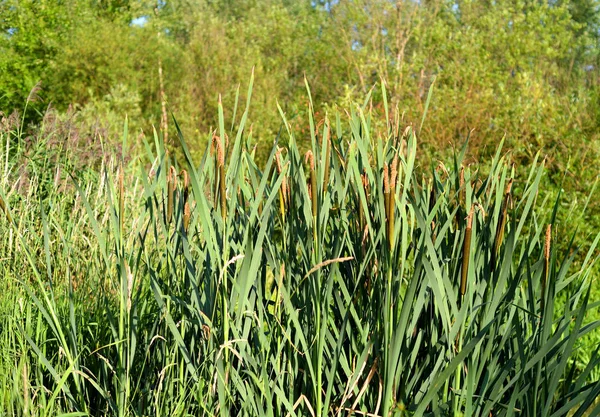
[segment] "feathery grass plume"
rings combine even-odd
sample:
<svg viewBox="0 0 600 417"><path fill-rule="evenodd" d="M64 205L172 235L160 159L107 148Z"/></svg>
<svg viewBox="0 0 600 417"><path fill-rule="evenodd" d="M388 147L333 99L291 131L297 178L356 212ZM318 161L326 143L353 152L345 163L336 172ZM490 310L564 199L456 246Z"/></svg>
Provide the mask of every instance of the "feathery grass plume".
<svg viewBox="0 0 600 417"><path fill-rule="evenodd" d="M550 260L551 248L551 224L547 225L545 240L544 251L544 261L542 278L541 289L541 312L540 316L544 315L546 296L547 286L549 275Z"/></svg>
<svg viewBox="0 0 600 417"><path fill-rule="evenodd" d="M462 300L466 292L466 287L469 264L470 252L472 230L472 226L474 211L474 205L472 205L468 215L467 220L463 249L460 292Z"/></svg>
<svg viewBox="0 0 600 417"><path fill-rule="evenodd" d="M124 223L125 212L124 193L124 174L123 165L121 161L119 168L118 178L119 202L119 221L121 234L123 233Z"/></svg>
<svg viewBox="0 0 600 417"><path fill-rule="evenodd" d="M500 213L500 217L497 225L494 243L494 248L491 255L491 270L494 271L495 270L500 248L503 241L508 212L508 208L510 203L511 195L511 190L513 182L512 177L508 182L505 188L504 197L502 204Z"/></svg>
<svg viewBox="0 0 600 417"><path fill-rule="evenodd" d="M170 224L172 218L174 206L174 193L176 186L177 178L177 174L175 168L171 166L168 173L167 178L167 224Z"/></svg>

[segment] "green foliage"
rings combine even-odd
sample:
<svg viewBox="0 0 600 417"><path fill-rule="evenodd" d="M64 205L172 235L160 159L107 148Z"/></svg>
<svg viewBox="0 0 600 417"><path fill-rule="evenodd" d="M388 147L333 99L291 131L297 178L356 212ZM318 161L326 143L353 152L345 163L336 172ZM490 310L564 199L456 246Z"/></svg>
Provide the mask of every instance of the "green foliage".
<svg viewBox="0 0 600 417"><path fill-rule="evenodd" d="M232 121L219 102L217 131L201 160L195 160L180 134L183 165L172 159L172 148L156 134L138 162L107 155L99 169L89 168L88 176L58 177L64 191L43 195L36 176L30 179L28 193L11 186L19 155L2 155L0 195L8 208L0 219L3 282L1 328L20 330L0 332L1 405L11 415L300 415L359 414L382 415L564 416L598 412L600 353L597 346L586 359L577 354L583 337L600 327L600 321L586 321L586 313L598 310L598 303L590 297L599 233L579 264L572 237L556 231L558 205L551 200L538 201L544 169L537 156L521 181L499 147L489 166L489 175L463 164L467 146L455 154L454 161L431 170L425 177L418 167L417 135L414 128L402 129L399 107L390 107L382 87L384 122L381 127L371 99L346 111L317 119L309 96L310 153L305 156L299 152L297 133L281 110L287 146L273 146L264 165L257 164L248 126L249 104ZM15 133L2 132L4 145ZM123 147L131 142L125 125ZM556 244L569 239L565 251Z"/></svg>

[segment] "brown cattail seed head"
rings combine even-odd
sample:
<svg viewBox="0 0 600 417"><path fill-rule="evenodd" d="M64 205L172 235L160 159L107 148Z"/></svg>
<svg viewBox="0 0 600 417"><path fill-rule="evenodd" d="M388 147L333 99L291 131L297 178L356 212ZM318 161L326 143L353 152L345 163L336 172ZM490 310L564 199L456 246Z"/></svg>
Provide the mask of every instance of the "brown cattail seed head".
<svg viewBox="0 0 600 417"><path fill-rule="evenodd" d="M310 169L312 172L315 168L314 156L312 151L310 150L308 150L305 155L305 163L308 163L310 167Z"/></svg>
<svg viewBox="0 0 600 417"><path fill-rule="evenodd" d="M512 177L508 182L505 189L505 195L510 193L512 187L513 181Z"/></svg>
<svg viewBox="0 0 600 417"><path fill-rule="evenodd" d="M472 229L472 225L474 212L474 205L472 205L469 213L467 217L467 229Z"/></svg>
<svg viewBox="0 0 600 417"><path fill-rule="evenodd" d="M224 166L225 154L222 142L220 142L220 144L217 149L217 153L218 163L219 167L220 167Z"/></svg>
<svg viewBox="0 0 600 417"><path fill-rule="evenodd" d="M391 187L395 187L397 183L398 167L398 163L399 157L398 159L398 154L396 154L393 160L391 167L391 177L390 179L391 183Z"/></svg>
<svg viewBox="0 0 600 417"><path fill-rule="evenodd" d="M188 189L189 185L189 175L185 169L181 171L180 174L182 178L182 186L185 188L183 189Z"/></svg>
<svg viewBox="0 0 600 417"><path fill-rule="evenodd" d="M547 227L546 231L545 246L544 255L546 260L550 260L551 242L551 225L550 223Z"/></svg>
<svg viewBox="0 0 600 417"><path fill-rule="evenodd" d="M224 161L225 157L222 139L218 136L218 135L214 134L213 135L212 143L217 155L217 163L219 167L224 166Z"/></svg>
<svg viewBox="0 0 600 417"><path fill-rule="evenodd" d="M466 292L466 287L468 274L470 249L472 232L472 225L474 210L474 206L472 205L467 218L467 226L465 231L465 235L463 247L463 254L461 276L460 292L463 298Z"/></svg>
<svg viewBox="0 0 600 417"><path fill-rule="evenodd" d="M191 214L190 205L188 201L186 201L184 205L184 209L183 222L184 231L187 232L189 227L190 220Z"/></svg>
<svg viewBox="0 0 600 417"><path fill-rule="evenodd" d="M168 181L172 183L174 187L177 183L177 174L176 170L174 166L171 166L169 170Z"/></svg>
<svg viewBox="0 0 600 417"><path fill-rule="evenodd" d="M171 166L167 175L167 223L170 223L172 216L173 212L174 198L174 192L176 185L176 178L177 174L175 168Z"/></svg>
<svg viewBox="0 0 600 417"><path fill-rule="evenodd" d="M363 171L363 173L361 175L362 184L366 194L368 191L368 185L369 185L366 172Z"/></svg>
<svg viewBox="0 0 600 417"><path fill-rule="evenodd" d="M390 192L389 170L389 168L387 162L384 166L383 177L384 187L384 191L386 194Z"/></svg>
<svg viewBox="0 0 600 417"><path fill-rule="evenodd" d="M282 170L281 155L281 148L277 148L277 150L275 156L276 168L278 173L281 174Z"/></svg>

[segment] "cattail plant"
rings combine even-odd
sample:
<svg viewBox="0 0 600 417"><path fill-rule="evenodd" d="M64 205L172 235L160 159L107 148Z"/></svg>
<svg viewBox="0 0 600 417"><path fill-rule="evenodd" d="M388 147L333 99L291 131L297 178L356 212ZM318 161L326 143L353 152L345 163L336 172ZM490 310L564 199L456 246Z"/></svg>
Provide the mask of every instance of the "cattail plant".
<svg viewBox="0 0 600 417"><path fill-rule="evenodd" d="M0 408L21 416L23 408L46 415L248 415L260 417L280 415L395 415L546 416L583 416L600 392L600 351L582 360L579 347L600 323L582 324L597 305L588 301L599 237L584 259L554 254L563 246L551 247L551 228L538 224L552 209L538 199L543 170L536 162L522 187L512 190L500 151L488 170L464 171L462 151L452 168L420 180L416 133L409 127L400 139L399 115L383 129L369 103L336 115L336 141L327 120L318 139L311 121L311 151L303 159L294 129L280 112L289 138L287 149L272 149L265 168L247 144L251 140L244 129L249 107L240 118L233 115L231 161L225 167L227 132L220 102L218 125L210 145L215 152L197 164L181 135L177 135L187 168L177 173L158 134L156 147L148 146L149 162L162 176L161 187L153 175L132 182L132 193L144 196L144 203L126 206L132 239L122 239L115 213L124 219L124 172L138 173L134 165L105 168L115 174L114 199L87 175L75 182L74 208L61 193L41 194L37 186L11 203L11 213L19 213L19 222L0 222L0 269L5 287L18 291L0 291L0 330L0 364ZM73 293L60 278L81 275L90 291ZM535 285L541 286L541 307L545 322L541 329L536 324L540 301ZM167 224L176 220L180 233L161 233ZM506 189L493 187L499 177L507 179ZM485 220L485 212L497 214L497 223ZM27 308L11 312L20 297ZM509 232L508 212L517 220ZM194 223L203 233L189 233ZM226 201L226 179L232 197ZM510 177L527 176L517 170Z"/></svg>
<svg viewBox="0 0 600 417"><path fill-rule="evenodd" d="M287 177L283 177L281 185L279 191L280 211L283 223L285 223L285 213L287 202ZM276 168L278 174L281 175L283 171L283 166L281 160L281 148L277 148L275 156Z"/></svg>
<svg viewBox="0 0 600 417"><path fill-rule="evenodd" d="M388 203L388 213L387 229L388 241L390 252L394 251L393 250L394 242L395 218L395 199L396 189L398 174L398 166L399 158L397 152L394 156L391 166L389 190Z"/></svg>
<svg viewBox="0 0 600 417"><path fill-rule="evenodd" d="M216 151L215 176L218 180L216 184L215 199L215 207L220 204L221 216L224 221L226 219L227 211L226 197L225 174L225 152L223 138L216 135L213 136L213 141Z"/></svg>
<svg viewBox="0 0 600 417"><path fill-rule="evenodd" d="M461 282L460 289L461 299L465 297L468 273L471 247L472 228L474 212L474 205L472 205L466 220L466 225L464 241L463 248L462 261L461 278Z"/></svg>
<svg viewBox="0 0 600 417"><path fill-rule="evenodd" d="M174 166L170 166L167 176L167 219L166 217L167 225L171 223L174 207L174 195L176 187L177 181L177 175L176 170Z"/></svg>
<svg viewBox="0 0 600 417"><path fill-rule="evenodd" d="M185 234L188 231L191 213L189 198L189 187L190 185L189 180L189 176L188 172L184 168L180 173L183 191L183 227Z"/></svg>
<svg viewBox="0 0 600 417"><path fill-rule="evenodd" d="M189 226L191 214L190 204L188 200L184 203L183 216L183 228L185 233L187 233L189 229Z"/></svg>
<svg viewBox="0 0 600 417"><path fill-rule="evenodd" d="M551 233L552 225L548 223L546 230L544 246L543 259L544 262L543 267L541 287L541 315L543 318L546 302L546 297L547 289L550 267L551 243Z"/></svg>
<svg viewBox="0 0 600 417"><path fill-rule="evenodd" d="M310 190L309 194L312 204L312 212L313 218L317 219L317 203L318 205L317 197L318 193L317 186L317 182L314 157L314 153L310 150L305 153L305 162L309 163L310 175Z"/></svg>
<svg viewBox="0 0 600 417"><path fill-rule="evenodd" d="M501 245L502 245L508 214L508 209L510 204L512 183L513 183L512 177L508 182L506 186L500 212L500 217L497 225L495 237L494 242L494 247L491 256L491 266L492 272L496 267L496 265Z"/></svg>

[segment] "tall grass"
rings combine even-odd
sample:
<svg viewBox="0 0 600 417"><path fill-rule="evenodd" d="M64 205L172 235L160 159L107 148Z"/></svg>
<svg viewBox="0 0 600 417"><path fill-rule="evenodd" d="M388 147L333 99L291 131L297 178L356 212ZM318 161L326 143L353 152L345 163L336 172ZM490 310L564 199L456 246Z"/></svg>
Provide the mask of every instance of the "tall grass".
<svg viewBox="0 0 600 417"><path fill-rule="evenodd" d="M258 167L247 123L252 86L250 82L245 111L227 130L220 102L218 127L207 139L209 146L198 164L179 133L183 164L179 165L156 132L139 164L114 158L104 163L93 182L63 176L71 191L41 195L33 177L28 194L23 194L3 175L0 191L6 215L0 221L3 286L0 348L3 377L0 405L10 415L133 415L296 416L353 415L580 416L590 410L600 392L598 347L583 364L575 353L582 337L598 328L599 322L584 323L585 314L599 305L590 299L591 267L596 258L597 236L580 267L572 267L577 251L572 237L552 235L558 204L550 211L537 202L544 164L535 159L526 182L513 194L515 173L498 148L488 176L463 165L466 144L450 164L417 173L418 158L416 130L402 126L399 110L389 111L384 87L385 128L376 129L369 99L345 113L314 120L310 101L310 147L305 157L281 108L282 131L265 163ZM552 241L571 238L568 252L558 253ZM559 309L556 298L566 299Z"/></svg>

